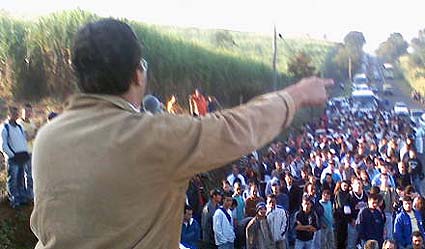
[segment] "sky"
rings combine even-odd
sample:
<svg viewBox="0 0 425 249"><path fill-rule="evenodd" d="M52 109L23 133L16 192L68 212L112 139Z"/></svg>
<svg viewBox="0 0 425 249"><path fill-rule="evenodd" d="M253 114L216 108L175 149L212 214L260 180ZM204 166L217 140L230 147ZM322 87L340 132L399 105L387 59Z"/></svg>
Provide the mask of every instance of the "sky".
<svg viewBox="0 0 425 249"><path fill-rule="evenodd" d="M33 17L61 10L79 8L96 13L101 16L123 17L148 23L170 25L186 27L213 28L272 34L274 25L276 25L277 31L285 37L307 36L322 39L326 36L328 40L341 42L346 34L351 31L359 31L363 33L366 39L365 51L372 52L395 31L401 33L408 42L417 35L419 30L425 28L425 0L279 0L263 0L259 1L245 0L156 0L151 1L141 0L136 1L124 0L115 1L99 0L77 0L73 1L65 0L0 0L0 8L18 16Z"/></svg>

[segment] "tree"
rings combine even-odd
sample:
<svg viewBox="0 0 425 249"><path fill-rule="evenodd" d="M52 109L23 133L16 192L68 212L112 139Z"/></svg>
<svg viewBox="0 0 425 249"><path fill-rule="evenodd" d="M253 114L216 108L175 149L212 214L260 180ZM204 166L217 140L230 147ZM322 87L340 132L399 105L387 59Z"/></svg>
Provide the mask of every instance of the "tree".
<svg viewBox="0 0 425 249"><path fill-rule="evenodd" d="M350 31L344 38L344 43L348 49L358 51L362 51L363 49L364 44L366 43L365 37L364 37L363 33L356 31Z"/></svg>
<svg viewBox="0 0 425 249"><path fill-rule="evenodd" d="M315 72L315 68L312 64L312 59L304 52L300 52L299 54L292 58L290 60L288 64L288 72L289 72L293 75L296 80L298 80L304 77L312 76Z"/></svg>
<svg viewBox="0 0 425 249"><path fill-rule="evenodd" d="M419 31L418 36L418 37L412 39L411 44L412 49L413 47L413 51L410 55L410 60L415 66L420 67L425 67L425 29Z"/></svg>
<svg viewBox="0 0 425 249"><path fill-rule="evenodd" d="M343 81L347 79L348 77L348 61L349 55L347 50L344 45L345 44L340 43L336 44L334 48L329 51L326 57L323 70L324 72L324 76L328 78L332 78L337 80L339 81Z"/></svg>
<svg viewBox="0 0 425 249"><path fill-rule="evenodd" d="M380 44L379 48L376 51L377 56L387 61L395 62L401 55L406 54L408 46L408 44L400 33L392 33L388 39L384 42Z"/></svg>
<svg viewBox="0 0 425 249"><path fill-rule="evenodd" d="M344 38L345 49L348 54L347 62L349 57L351 59L352 67L352 72L356 72L360 71L363 56L364 52L363 51L363 47L366 42L364 35L360 32L356 31L350 31Z"/></svg>

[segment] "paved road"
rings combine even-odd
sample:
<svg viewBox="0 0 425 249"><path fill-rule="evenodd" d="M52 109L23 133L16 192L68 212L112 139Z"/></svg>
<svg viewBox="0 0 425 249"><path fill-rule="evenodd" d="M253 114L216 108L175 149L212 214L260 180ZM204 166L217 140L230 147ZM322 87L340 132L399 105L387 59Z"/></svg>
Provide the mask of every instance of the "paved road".
<svg viewBox="0 0 425 249"><path fill-rule="evenodd" d="M424 106L417 102L412 100L410 96L410 92L407 92L406 86L405 88L401 85L405 83L395 80L387 80L387 83L391 84L394 88L393 95L382 95L382 93L378 93L378 94L381 98L382 99L387 99L391 102L391 107L393 107L394 103L397 102L403 102L411 109L415 108L420 109L424 109Z"/></svg>

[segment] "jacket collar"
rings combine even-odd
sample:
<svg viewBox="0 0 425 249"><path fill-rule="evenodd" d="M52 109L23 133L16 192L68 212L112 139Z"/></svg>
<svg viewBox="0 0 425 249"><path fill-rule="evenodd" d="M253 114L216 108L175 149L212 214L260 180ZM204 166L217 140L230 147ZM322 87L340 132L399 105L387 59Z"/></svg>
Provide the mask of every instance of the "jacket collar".
<svg viewBox="0 0 425 249"><path fill-rule="evenodd" d="M129 102L123 98L119 96L114 95L94 94L86 94L82 93L78 94L72 96L67 102L66 107L67 110L77 109L90 106L101 104L110 104L122 109L128 111L132 113L139 113L140 111Z"/></svg>

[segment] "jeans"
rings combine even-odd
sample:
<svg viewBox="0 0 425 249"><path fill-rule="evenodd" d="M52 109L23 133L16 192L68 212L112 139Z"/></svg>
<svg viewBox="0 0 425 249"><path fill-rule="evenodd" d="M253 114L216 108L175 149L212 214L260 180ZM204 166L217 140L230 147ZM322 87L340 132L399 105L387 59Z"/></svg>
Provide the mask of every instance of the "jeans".
<svg viewBox="0 0 425 249"><path fill-rule="evenodd" d="M348 223L347 232L348 236L347 237L347 248L350 249L356 249L357 242L358 238L358 232L354 224L353 226L352 223Z"/></svg>
<svg viewBox="0 0 425 249"><path fill-rule="evenodd" d="M422 193L421 190L422 186L421 182L423 181L421 181L419 176L415 176L413 179L413 182L412 182L415 189L417 193L421 194Z"/></svg>
<svg viewBox="0 0 425 249"><path fill-rule="evenodd" d="M318 230L314 233L313 240L312 244L313 248L322 248L321 243L321 237L322 229Z"/></svg>
<svg viewBox="0 0 425 249"><path fill-rule="evenodd" d="M312 241L314 240L307 241L303 241L296 239L295 244L295 245L294 249L313 249L312 246Z"/></svg>
<svg viewBox="0 0 425 249"><path fill-rule="evenodd" d="M33 199L33 182L31 168L31 163L29 162L22 166L17 164L9 159L7 162L7 191L9 200L12 207L16 207L22 204L24 204Z"/></svg>
<svg viewBox="0 0 425 249"><path fill-rule="evenodd" d="M391 212L385 212L386 221L385 224L385 229L386 233L385 234L384 239L393 239L393 217Z"/></svg>
<svg viewBox="0 0 425 249"><path fill-rule="evenodd" d="M289 224L289 228L287 232L287 248L289 248L289 244L290 245L294 244L295 240L296 231L295 230L295 212L289 215L290 220Z"/></svg>
<svg viewBox="0 0 425 249"><path fill-rule="evenodd" d="M23 187L24 185L24 194L27 200L28 201L32 201L34 198L33 186L32 167L31 158L24 166L24 179L23 177L24 182Z"/></svg>
<svg viewBox="0 0 425 249"><path fill-rule="evenodd" d="M229 243L222 244L217 246L218 248L219 249L234 249L234 243L228 242Z"/></svg>
<svg viewBox="0 0 425 249"><path fill-rule="evenodd" d="M278 249L284 249L288 248L286 246L286 240L281 240L283 241L279 241L275 242L275 248Z"/></svg>
<svg viewBox="0 0 425 249"><path fill-rule="evenodd" d="M337 220L336 225L336 235L337 245L337 249L346 249L347 233L348 222L344 219L340 219L342 220Z"/></svg>
<svg viewBox="0 0 425 249"><path fill-rule="evenodd" d="M7 187L6 185L9 200L12 207L18 206L19 205L23 202L23 198L22 194L24 193L23 182L23 172L22 167L15 163L9 159L7 163Z"/></svg>
<svg viewBox="0 0 425 249"><path fill-rule="evenodd" d="M331 227L323 228L320 230L321 246L320 248L323 249L335 249L335 245L334 232L332 226Z"/></svg>

